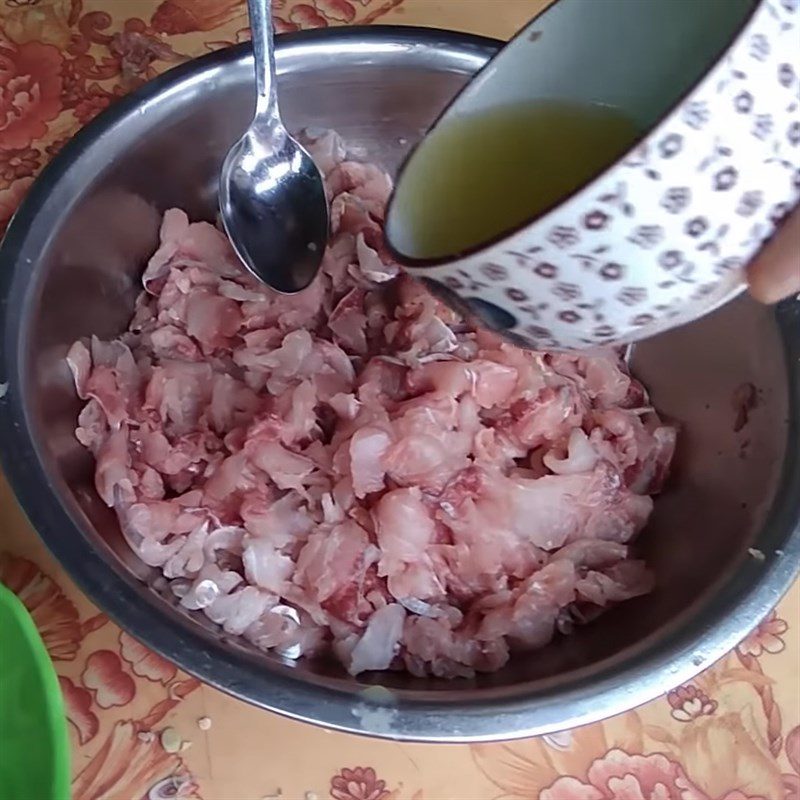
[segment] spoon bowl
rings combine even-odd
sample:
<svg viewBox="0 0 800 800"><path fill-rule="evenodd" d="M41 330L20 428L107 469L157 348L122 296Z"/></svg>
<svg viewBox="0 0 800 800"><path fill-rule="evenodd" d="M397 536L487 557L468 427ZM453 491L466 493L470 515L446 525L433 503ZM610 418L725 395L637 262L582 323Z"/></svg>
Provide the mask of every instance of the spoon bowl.
<svg viewBox="0 0 800 800"><path fill-rule="evenodd" d="M224 162L219 190L221 216L225 230L242 262L258 278L279 292L294 293L307 287L317 273L325 247L328 229L328 217L325 191L319 171L309 154L282 128L271 128L268 138L251 129L231 148Z"/></svg>
<svg viewBox="0 0 800 800"><path fill-rule="evenodd" d="M306 288L317 274L325 249L328 232L328 210L322 175L307 151L287 132L281 120L275 85L275 68L271 0L248 0L255 64L257 95L255 115L249 128L228 153L223 164L219 184L219 205L223 226L239 258L254 276L280 293L295 293Z"/></svg>

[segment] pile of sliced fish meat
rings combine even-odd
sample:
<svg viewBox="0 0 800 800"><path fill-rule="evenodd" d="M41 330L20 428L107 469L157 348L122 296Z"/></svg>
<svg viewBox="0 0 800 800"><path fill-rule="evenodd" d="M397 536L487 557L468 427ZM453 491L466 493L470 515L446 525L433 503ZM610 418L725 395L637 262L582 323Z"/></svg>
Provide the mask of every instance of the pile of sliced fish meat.
<svg viewBox="0 0 800 800"><path fill-rule="evenodd" d="M651 590L653 580L643 562L631 557L628 545L646 523L667 474L675 443L675 428L661 422L643 389L612 350L570 355L525 351L473 326L400 271L386 251L381 227L391 179L375 165L349 159L338 135L326 131L308 144L324 173L331 203L332 231L321 272L307 291L283 297L256 282L241 268L224 234L207 222L191 222L181 209L168 210L127 331L114 341L77 341L67 356L83 406L75 435L96 458L96 492L116 513L127 542L143 562L161 571L180 603L261 648L291 658L333 652L350 673L391 669L450 678L500 669L513 653L539 648L608 607Z"/></svg>

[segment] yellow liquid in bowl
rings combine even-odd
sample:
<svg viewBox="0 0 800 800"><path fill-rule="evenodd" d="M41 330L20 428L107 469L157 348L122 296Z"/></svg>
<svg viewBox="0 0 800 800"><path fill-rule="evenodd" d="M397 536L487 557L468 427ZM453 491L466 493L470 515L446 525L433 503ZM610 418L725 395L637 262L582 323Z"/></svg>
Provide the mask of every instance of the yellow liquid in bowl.
<svg viewBox="0 0 800 800"><path fill-rule="evenodd" d="M440 258L472 249L516 228L551 208L626 152L639 135L636 126L618 110L608 106L547 100L525 105L503 106L481 114L445 120L428 135L404 170L397 187L392 214L398 222L398 237L390 226L390 239L401 253L412 258Z"/></svg>

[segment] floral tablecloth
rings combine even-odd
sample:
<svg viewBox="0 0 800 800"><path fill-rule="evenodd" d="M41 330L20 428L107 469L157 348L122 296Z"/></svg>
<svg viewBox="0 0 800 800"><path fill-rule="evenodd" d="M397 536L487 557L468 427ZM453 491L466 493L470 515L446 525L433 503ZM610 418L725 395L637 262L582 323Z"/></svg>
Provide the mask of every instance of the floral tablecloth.
<svg viewBox="0 0 800 800"><path fill-rule="evenodd" d="M32 613L58 670L69 719L75 800L133 800L192 796L212 800L323 800L533 800L739 800L800 798L800 584L738 648L693 681L640 709L582 729L511 744L436 747L371 741L299 724L250 707L205 686L146 649L92 606L40 544L0 477L0 579L17 592ZM247 30L243 0L0 0L0 231L40 169L75 130L124 93L178 62L244 38ZM354 23L401 23L450 27L506 38L547 0L273 0L279 30Z"/></svg>

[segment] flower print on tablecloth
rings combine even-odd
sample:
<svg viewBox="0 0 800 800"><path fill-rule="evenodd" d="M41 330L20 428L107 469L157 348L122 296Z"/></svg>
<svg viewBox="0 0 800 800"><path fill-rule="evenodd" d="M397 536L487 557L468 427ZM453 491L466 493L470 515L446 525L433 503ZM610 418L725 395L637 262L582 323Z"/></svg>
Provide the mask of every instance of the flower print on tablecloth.
<svg viewBox="0 0 800 800"><path fill-rule="evenodd" d="M18 206L24 198L28 190L34 181L34 177L27 177L15 181L3 189L2 180L0 178L0 236L1 236Z"/></svg>
<svg viewBox="0 0 800 800"><path fill-rule="evenodd" d="M20 148L0 148L0 179L10 183L32 176L36 173L41 163L41 153L37 150L27 146Z"/></svg>
<svg viewBox="0 0 800 800"><path fill-rule="evenodd" d="M476 764L501 791L503 800L517 800L534 797L544 800L615 800L620 797L659 798L674 800L794 800L800 787L800 727L795 727L783 738L781 709L775 698L772 679L766 674L759 658L782 651L789 624L773 612L738 647L687 684L667 693L664 704L669 710L668 725L655 724L656 703L609 720L540 739L501 745L476 745L471 748ZM781 770L781 755L794 771Z"/></svg>
<svg viewBox="0 0 800 800"><path fill-rule="evenodd" d="M156 703L138 720L125 719L116 721L99 746L84 754L85 758L74 762L77 772L72 785L73 796L82 800L107 800L111 798L133 798L147 800L165 800L171 798L196 797L197 785L181 754L188 745L180 741L168 743L165 734L164 718L188 695L201 685L194 677L174 681L166 690L164 698ZM65 695L70 722L77 727L82 724L91 727L93 712L86 708L86 698L67 681ZM80 711L80 718L74 713Z"/></svg>
<svg viewBox="0 0 800 800"><path fill-rule="evenodd" d="M29 188L34 175L71 135L121 96L174 65L206 51L245 41L248 37L246 7L243 0L143 0L90 4L81 0L6 0L0 11L0 235ZM369 24L401 5L405 0L274 0L275 27L279 32L343 24Z"/></svg>
<svg viewBox="0 0 800 800"><path fill-rule="evenodd" d="M198 797L196 785L181 756L165 750L157 733L143 732L140 725L130 720L116 722L99 751L74 779L72 786L73 797L83 800L106 800L110 798L125 798L149 800L165 800L169 798Z"/></svg>
<svg viewBox="0 0 800 800"><path fill-rule="evenodd" d="M764 714L767 720L766 733L771 753L777 756L783 743L781 732L782 726L782 716L780 707L775 700L772 681L765 673L761 658L773 656L785 650L784 634L788 631L788 622L777 616L777 612L773 610L735 649L733 654L728 656L729 660L735 655L748 677L748 681L759 696Z"/></svg>
<svg viewBox="0 0 800 800"><path fill-rule="evenodd" d="M82 685L93 694L94 700L101 709L107 709L117 706L125 706L133 700L136 694L136 683L124 669L118 655L114 651L102 649L92 652L87 658L81 677Z"/></svg>
<svg viewBox="0 0 800 800"><path fill-rule="evenodd" d="M788 629L788 625L786 621L778 617L774 609L763 621L759 623L747 637L738 645L737 649L740 653L755 657L765 654L776 654L782 652L786 646L782 637Z"/></svg>
<svg viewBox="0 0 800 800"><path fill-rule="evenodd" d="M792 772L788 772L782 775L786 800L794 800L800 796L800 725L791 730L786 737L785 746L785 753Z"/></svg>
<svg viewBox="0 0 800 800"><path fill-rule="evenodd" d="M125 632L120 630L119 639L120 655L128 664L133 673L149 680L167 685L177 675L177 668L170 662L149 650L136 639Z"/></svg>
<svg viewBox="0 0 800 800"><path fill-rule="evenodd" d="M375 770L371 767L364 768L359 766L352 768L344 768L335 776L331 780L330 795L333 800L388 800L390 793L386 790L386 781L378 779Z"/></svg>
<svg viewBox="0 0 800 800"><path fill-rule="evenodd" d="M47 133L49 124L57 117L61 110L60 96L62 87L61 68L63 59L60 50L52 45L30 40L21 44L0 40L0 138L3 148L24 148Z"/></svg>
<svg viewBox="0 0 800 800"><path fill-rule="evenodd" d="M423 790L404 790L399 787L390 791L385 780L381 779L373 767L356 766L343 768L330 779L329 796L332 800L406 800L425 800Z"/></svg>
<svg viewBox="0 0 800 800"><path fill-rule="evenodd" d="M658 753L645 756L628 754L621 750L611 750L603 758L594 760L588 769L586 780L581 780L570 776L558 778L554 783L539 794L539 800L616 800L624 796L643 798L659 797L665 800L686 800L687 796L695 800L706 800L707 796L691 783L679 764ZM744 794L738 790L726 794L721 800L767 800Z"/></svg>
<svg viewBox="0 0 800 800"><path fill-rule="evenodd" d="M705 717L675 732L644 724L637 711L624 716L574 730L569 747L555 746L544 737L511 744L472 745L473 758L486 777L500 789L502 800L618 800L622 797L674 800L769 800L782 797L782 779L776 764L752 737L737 714ZM726 770L716 769L707 756L715 752L726 764Z"/></svg>
<svg viewBox="0 0 800 800"><path fill-rule="evenodd" d="M691 721L702 715L712 715L718 707L717 701L709 698L707 694L692 684L687 684L667 693L667 699L672 709L671 715L674 719L685 722Z"/></svg>
<svg viewBox="0 0 800 800"><path fill-rule="evenodd" d="M64 701L65 713L68 721L75 729L80 744L84 745L96 736L99 730L99 720L97 716L92 710L93 697L90 691L74 684L72 680L64 676L58 676L59 683Z"/></svg>
<svg viewBox="0 0 800 800"><path fill-rule="evenodd" d="M102 647L90 650L86 638L109 622L104 614L96 614L82 622L76 606L57 583L31 560L3 552L0 556L0 580L19 597L31 615L57 669L64 663L74 675L58 675L68 724L75 730L79 758L73 757L73 765L79 772L73 786L74 796L83 800L130 797L158 800L169 797L194 796L194 781L179 756L167 752L161 744L159 727L167 714L200 685L196 679L183 677L173 665L120 630L111 641L113 649ZM98 750L95 741L100 734L103 714L131 705L137 695L137 677L147 686L147 696L153 702L148 711L137 721L116 721ZM105 794L104 786L117 786L120 794ZM115 633L110 627L105 633Z"/></svg>
<svg viewBox="0 0 800 800"><path fill-rule="evenodd" d="M0 581L16 594L26 607L38 629L50 656L53 661L74 661L84 638L90 633L106 624L108 618L100 613L82 622L75 606L54 580L44 573L30 560L4 552L3 551L0 555Z"/></svg>
<svg viewBox="0 0 800 800"><path fill-rule="evenodd" d="M153 30L160 34L171 35L213 31L222 27L235 20L245 24L247 20L245 7L241 0L164 0L157 4L150 18ZM285 0L272 0L277 11L285 4Z"/></svg>

